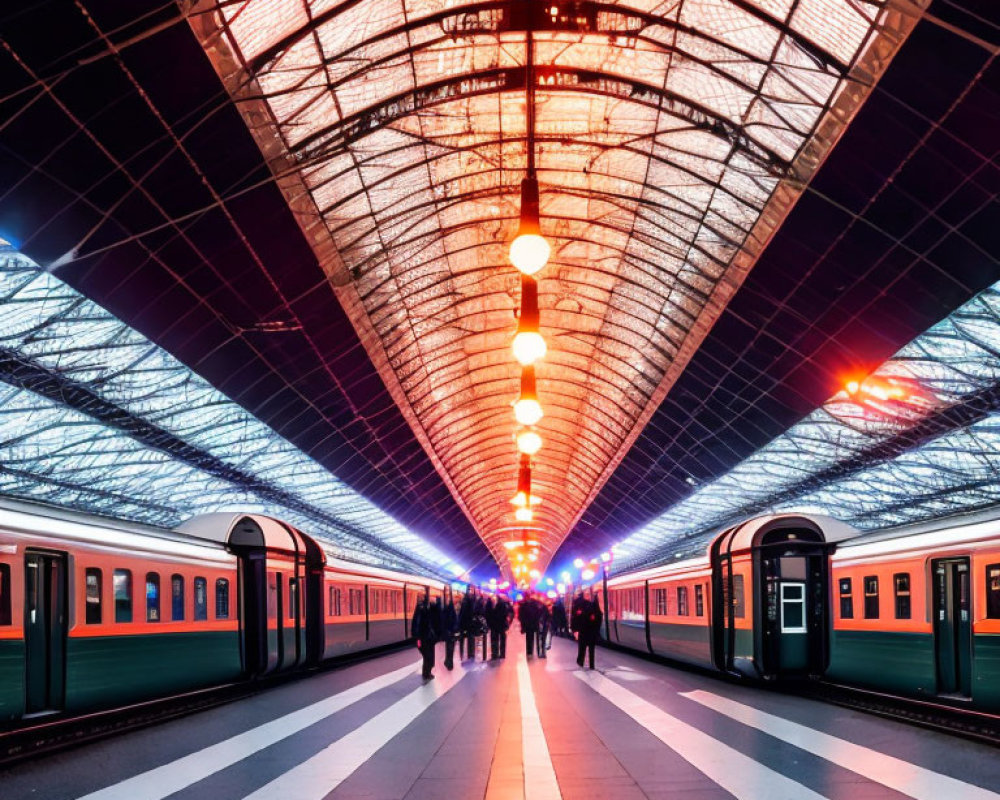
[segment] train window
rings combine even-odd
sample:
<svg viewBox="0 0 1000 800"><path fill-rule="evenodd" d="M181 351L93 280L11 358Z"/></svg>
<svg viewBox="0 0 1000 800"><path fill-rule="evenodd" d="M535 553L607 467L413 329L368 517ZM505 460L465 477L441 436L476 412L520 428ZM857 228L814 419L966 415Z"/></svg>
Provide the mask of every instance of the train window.
<svg viewBox="0 0 1000 800"><path fill-rule="evenodd" d="M341 597L341 590L337 587L330 585L328 595L329 593L328 603L329 607L328 612L329 616L342 616Z"/></svg>
<svg viewBox="0 0 1000 800"><path fill-rule="evenodd" d="M854 615L853 608L852 578L841 578L839 581L840 607L840 619L852 619Z"/></svg>
<svg viewBox="0 0 1000 800"><path fill-rule="evenodd" d="M115 604L115 623L132 623L132 578L131 571L122 569L115 569L113 575L113 584Z"/></svg>
<svg viewBox="0 0 1000 800"><path fill-rule="evenodd" d="M897 619L910 619L911 615L910 580L910 573L899 573L894 575L895 605L895 615Z"/></svg>
<svg viewBox="0 0 1000 800"><path fill-rule="evenodd" d="M746 611L745 605L744 579L743 575L732 575L733 587L733 597L732 601L735 618L745 618Z"/></svg>
<svg viewBox="0 0 1000 800"><path fill-rule="evenodd" d="M986 617L992 619L1000 619L1000 564L994 564L986 566L986 575L987 579L986 586Z"/></svg>
<svg viewBox="0 0 1000 800"><path fill-rule="evenodd" d="M704 615L704 588L702 584L695 584L695 614L700 617Z"/></svg>
<svg viewBox="0 0 1000 800"><path fill-rule="evenodd" d="M678 610L677 612L679 616L689 616L688 597L688 591L687 587L682 586L677 588L677 598Z"/></svg>
<svg viewBox="0 0 1000 800"><path fill-rule="evenodd" d="M277 619L277 608L278 576L276 572L268 572L268 579L267 604L267 613L268 619Z"/></svg>
<svg viewBox="0 0 1000 800"><path fill-rule="evenodd" d="M102 620L102 571L98 568L86 568L85 573L85 624L101 624Z"/></svg>
<svg viewBox="0 0 1000 800"><path fill-rule="evenodd" d="M666 589L654 589L654 600L655 614L663 616L667 614L667 593Z"/></svg>
<svg viewBox="0 0 1000 800"><path fill-rule="evenodd" d="M805 584L796 582L792 583L782 582L780 586L781 618L781 633L805 633L807 630L805 622Z"/></svg>
<svg viewBox="0 0 1000 800"><path fill-rule="evenodd" d="M363 592L359 589L348 589L349 611L349 615L357 615L364 614L364 609Z"/></svg>
<svg viewBox="0 0 1000 800"><path fill-rule="evenodd" d="M207 595L207 580L201 576L194 579L194 621L208 620Z"/></svg>
<svg viewBox="0 0 1000 800"><path fill-rule="evenodd" d="M146 576L146 618L147 622L156 622L160 621L160 578L159 574L150 572Z"/></svg>
<svg viewBox="0 0 1000 800"><path fill-rule="evenodd" d="M229 619L229 579L219 578L216 582L216 608L215 613L216 619Z"/></svg>
<svg viewBox="0 0 1000 800"><path fill-rule="evenodd" d="M12 624L11 575L11 569L9 564L0 564L0 625L8 626Z"/></svg>
<svg viewBox="0 0 1000 800"><path fill-rule="evenodd" d="M298 581L294 578L289 578L288 585L288 598L287 615L288 619L294 619L297 607L298 599Z"/></svg>
<svg viewBox="0 0 1000 800"><path fill-rule="evenodd" d="M879 618L879 607L878 580L878 576L867 576L863 579L864 587L864 617L867 619L875 619Z"/></svg>
<svg viewBox="0 0 1000 800"><path fill-rule="evenodd" d="M380 610L380 601L381 591L376 589L374 590L370 590L371 610L371 614L378 614Z"/></svg>
<svg viewBox="0 0 1000 800"><path fill-rule="evenodd" d="M183 576L176 574L171 577L172 621L183 621L185 618L185 598L184 594L185 582Z"/></svg>

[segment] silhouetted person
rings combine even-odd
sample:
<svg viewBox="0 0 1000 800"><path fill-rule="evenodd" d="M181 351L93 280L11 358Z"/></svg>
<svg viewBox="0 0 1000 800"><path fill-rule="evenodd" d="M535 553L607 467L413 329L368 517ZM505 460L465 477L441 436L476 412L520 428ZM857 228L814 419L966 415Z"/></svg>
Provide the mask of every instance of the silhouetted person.
<svg viewBox="0 0 1000 800"><path fill-rule="evenodd" d="M435 662L435 646L439 636L440 626L440 605L431 606L426 597L422 597L415 608L411 624L411 630L416 640L417 646L423 658L422 677L426 680L434 678L432 672Z"/></svg>
<svg viewBox="0 0 1000 800"><path fill-rule="evenodd" d="M526 595L518 610L518 619L520 623L522 632L525 636L526 644L526 653L527 657L532 657L535 640L537 636L540 614L540 604L529 591Z"/></svg>
<svg viewBox="0 0 1000 800"><path fill-rule="evenodd" d="M490 635L490 654L491 660L502 658L504 654L508 615L506 599L498 595L487 617Z"/></svg>
<svg viewBox="0 0 1000 800"><path fill-rule="evenodd" d="M579 604L578 656L577 663L580 667L584 666L584 655L589 653L589 668L594 669L596 643L598 638L603 616L598 600L596 596L590 599L583 598ZM574 622L578 619L576 607L574 613Z"/></svg>
<svg viewBox="0 0 1000 800"><path fill-rule="evenodd" d="M459 611L459 641L460 657L466 659L475 657L475 637L473 630L476 600L474 588L470 585L468 591L463 597Z"/></svg>
<svg viewBox="0 0 1000 800"><path fill-rule="evenodd" d="M547 644L547 639L551 622L551 613L548 604L539 600L538 603L538 621L537 644L537 653L540 658L546 658Z"/></svg>
<svg viewBox="0 0 1000 800"><path fill-rule="evenodd" d="M562 598L560 596L553 605L552 610L552 624L554 634L562 636L566 635L568 631L566 608Z"/></svg>
<svg viewBox="0 0 1000 800"><path fill-rule="evenodd" d="M449 671L453 669L454 663L454 653L456 641L456 637L458 634L458 616L453 601L449 601L443 605L441 616L441 630L445 644L445 656L444 665Z"/></svg>

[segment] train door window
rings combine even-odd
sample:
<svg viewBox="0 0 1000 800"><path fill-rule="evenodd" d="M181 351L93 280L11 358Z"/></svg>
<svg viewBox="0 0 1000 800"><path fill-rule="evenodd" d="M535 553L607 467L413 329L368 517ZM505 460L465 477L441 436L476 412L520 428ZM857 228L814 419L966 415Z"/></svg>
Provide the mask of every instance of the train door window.
<svg viewBox="0 0 1000 800"><path fill-rule="evenodd" d="M178 574L174 574L171 578L171 617L172 621L183 621L185 617L185 601L184 592L185 584L184 577Z"/></svg>
<svg viewBox="0 0 1000 800"><path fill-rule="evenodd" d="M781 633L806 633L805 618L805 585L801 583L788 583L782 582L780 586L781 612Z"/></svg>
<svg viewBox="0 0 1000 800"><path fill-rule="evenodd" d="M1000 564L993 564L986 567L986 617L992 619L1000 619Z"/></svg>
<svg viewBox="0 0 1000 800"><path fill-rule="evenodd" d="M277 619L277 588L278 578L276 572L268 572L267 610L268 619Z"/></svg>
<svg viewBox="0 0 1000 800"><path fill-rule="evenodd" d="M208 619L207 594L207 580L201 576L194 579L194 621L203 621Z"/></svg>
<svg viewBox="0 0 1000 800"><path fill-rule="evenodd" d="M678 610L677 612L679 616L689 616L688 595L688 587L682 586L677 588L677 598Z"/></svg>
<svg viewBox="0 0 1000 800"><path fill-rule="evenodd" d="M702 584L695 584L695 610L696 616L700 617L704 616L704 588Z"/></svg>
<svg viewBox="0 0 1000 800"><path fill-rule="evenodd" d="M132 623L132 578L131 571L122 569L115 569L113 575L113 584L115 604L115 623Z"/></svg>
<svg viewBox="0 0 1000 800"><path fill-rule="evenodd" d="M216 593L215 597L216 601L216 619L229 619L229 600L230 596L229 589L229 579L219 578L216 582Z"/></svg>
<svg viewBox="0 0 1000 800"><path fill-rule="evenodd" d="M294 578L289 578L288 585L288 600L287 613L288 619L294 619L298 602L298 581Z"/></svg>
<svg viewBox="0 0 1000 800"><path fill-rule="evenodd" d="M735 618L745 618L746 610L745 602L744 579L743 575L732 575L733 585L733 596L732 600Z"/></svg>
<svg viewBox="0 0 1000 800"><path fill-rule="evenodd" d="M864 617L867 619L875 619L879 618L879 601L878 580L878 576L867 576L863 579L864 587Z"/></svg>
<svg viewBox="0 0 1000 800"><path fill-rule="evenodd" d="M839 578L839 597L840 619L852 619L854 615L853 608L852 578Z"/></svg>
<svg viewBox="0 0 1000 800"><path fill-rule="evenodd" d="M160 577L158 573L151 573L146 574L146 618L147 622L160 622Z"/></svg>
<svg viewBox="0 0 1000 800"><path fill-rule="evenodd" d="M0 564L0 625L7 626L12 625L11 573L11 569L9 564Z"/></svg>
<svg viewBox="0 0 1000 800"><path fill-rule="evenodd" d="M663 616L667 614L667 594L666 589L654 589L654 600L655 614L658 615Z"/></svg>
<svg viewBox="0 0 1000 800"><path fill-rule="evenodd" d="M911 619L910 573L899 573L894 575L895 609L895 613L896 619Z"/></svg>
<svg viewBox="0 0 1000 800"><path fill-rule="evenodd" d="M102 623L102 571L98 568L86 568L85 573L85 623L89 625Z"/></svg>

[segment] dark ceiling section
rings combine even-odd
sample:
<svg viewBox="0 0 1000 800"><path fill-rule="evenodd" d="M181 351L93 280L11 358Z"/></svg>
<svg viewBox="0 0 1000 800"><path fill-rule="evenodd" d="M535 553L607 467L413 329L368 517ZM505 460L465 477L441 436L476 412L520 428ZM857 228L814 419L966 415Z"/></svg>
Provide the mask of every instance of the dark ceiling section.
<svg viewBox="0 0 1000 800"><path fill-rule="evenodd" d="M692 488L725 472L818 406L838 389L847 372L870 369L977 292L1000 279L1000 66L996 54L1000 39L1000 7L990 0L972 3L937 2L930 8L938 21L922 20L884 77L639 439L570 535L556 559L595 554L629 534L690 493Z"/></svg>
<svg viewBox="0 0 1000 800"><path fill-rule="evenodd" d="M489 555L395 406L319 268L242 119L229 102L201 47L172 3L88 1L89 21L73 2L38 3L25 10L0 12L0 146L0 233L56 274L153 339L401 522L471 567ZM120 55L110 53L99 32L121 47Z"/></svg>

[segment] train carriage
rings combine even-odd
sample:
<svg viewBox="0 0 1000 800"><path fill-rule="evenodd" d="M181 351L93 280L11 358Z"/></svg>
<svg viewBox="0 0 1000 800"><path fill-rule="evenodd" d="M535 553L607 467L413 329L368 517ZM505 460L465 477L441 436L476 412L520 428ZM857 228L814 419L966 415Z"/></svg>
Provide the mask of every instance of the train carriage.
<svg viewBox="0 0 1000 800"><path fill-rule="evenodd" d="M404 641L408 636L409 618L418 596L445 595L450 588L441 581L340 561L295 527L262 515L225 512L194 517L174 532L22 503L0 503L0 725L8 728L39 717L70 716L318 664L323 659Z"/></svg>
<svg viewBox="0 0 1000 800"><path fill-rule="evenodd" d="M833 596L832 600L831 659L826 675L833 681L971 705L985 710L1000 711L1000 524L993 520L956 525L921 525L843 545L831 559Z"/></svg>

